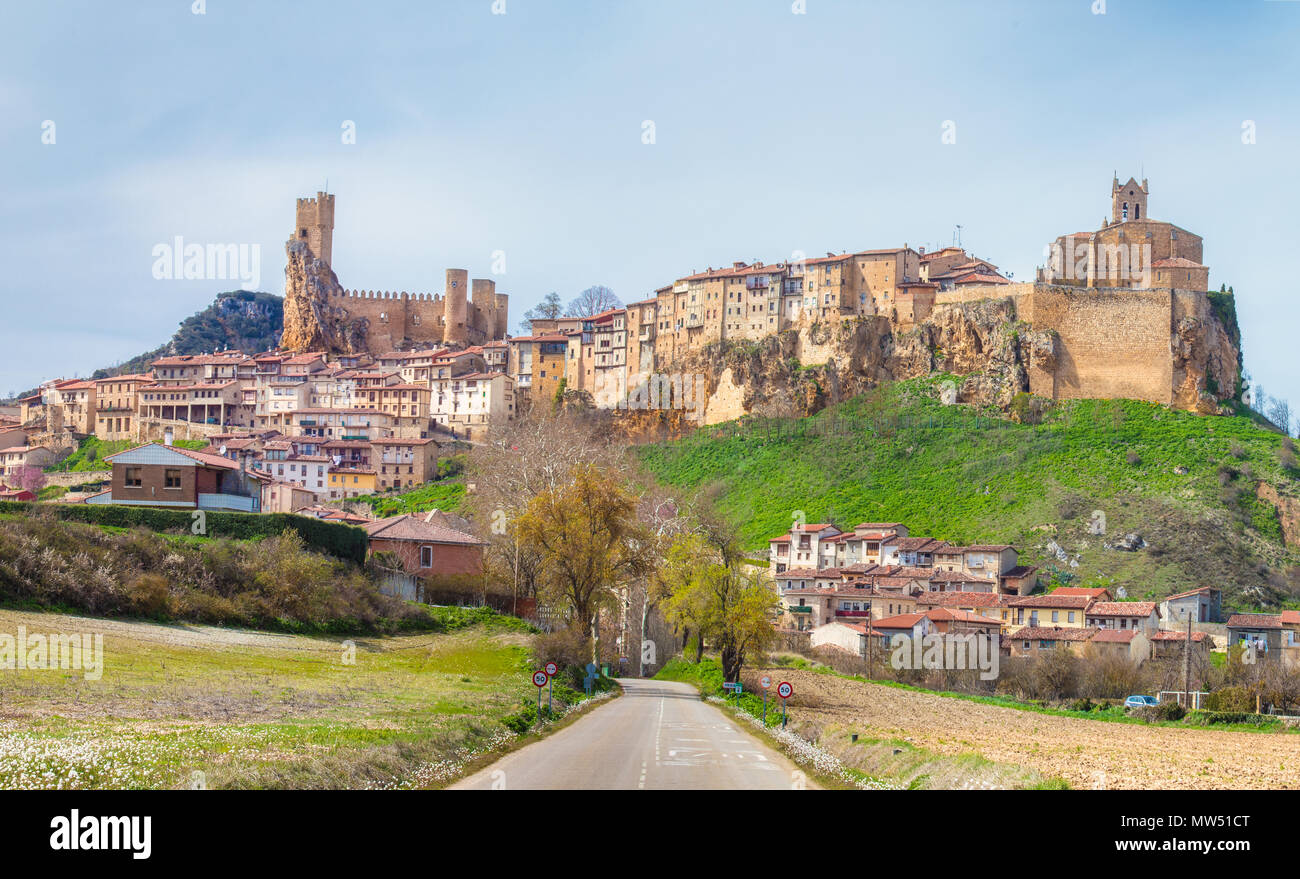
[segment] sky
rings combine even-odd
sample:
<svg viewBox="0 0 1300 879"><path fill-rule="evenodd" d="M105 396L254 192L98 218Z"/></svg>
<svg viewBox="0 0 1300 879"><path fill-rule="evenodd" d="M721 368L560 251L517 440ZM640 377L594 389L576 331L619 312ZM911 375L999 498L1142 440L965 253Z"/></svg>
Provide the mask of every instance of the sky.
<svg viewBox="0 0 1300 879"><path fill-rule="evenodd" d="M165 342L183 320L240 280L158 278L160 245L237 245L258 256L257 288L283 294L284 242L293 229L294 200L326 188L337 196L333 266L345 288L441 293L445 268L463 268L511 295L511 325L552 289L566 301L596 283L633 302L683 274L733 262L898 246L946 246L955 240L1022 280L1030 280L1047 244L1059 234L1095 229L1109 213L1112 175L1150 179L1149 214L1203 235L1212 288L1235 288L1248 371L1265 392L1300 408L1300 359L1293 348L1300 312L1294 301L1300 145L1300 1L1094 0L835 2L831 0L496 0L276 3L193 0L123 4L9 1L0 33L0 338L0 395L117 363Z"/></svg>

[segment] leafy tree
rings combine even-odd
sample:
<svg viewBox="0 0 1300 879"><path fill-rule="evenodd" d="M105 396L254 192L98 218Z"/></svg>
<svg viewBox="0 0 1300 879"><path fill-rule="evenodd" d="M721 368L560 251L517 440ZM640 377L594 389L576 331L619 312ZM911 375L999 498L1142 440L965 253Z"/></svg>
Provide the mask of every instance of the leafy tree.
<svg viewBox="0 0 1300 879"><path fill-rule="evenodd" d="M538 582L540 596L568 607L573 624L591 632L593 662L599 660L598 611L615 607L616 590L653 569L649 540L636 516L635 498L615 475L587 462L574 467L568 480L535 496L514 523L519 542L536 552L539 561Z"/></svg>
<svg viewBox="0 0 1300 879"><path fill-rule="evenodd" d="M760 655L770 646L775 636L773 623L779 600L765 582L761 570L747 567L741 561L731 565L723 564L718 548L705 535L693 534L679 539L670 550L663 579L674 591L664 603L664 611L669 620L684 628L694 627L700 636L696 661L702 657L704 640L708 639L718 651L725 680L736 682L747 659Z"/></svg>
<svg viewBox="0 0 1300 879"><path fill-rule="evenodd" d="M621 302L611 289L602 285L595 285L584 290L570 303L567 310L570 316L583 317L594 315L612 308L618 308L622 306Z"/></svg>

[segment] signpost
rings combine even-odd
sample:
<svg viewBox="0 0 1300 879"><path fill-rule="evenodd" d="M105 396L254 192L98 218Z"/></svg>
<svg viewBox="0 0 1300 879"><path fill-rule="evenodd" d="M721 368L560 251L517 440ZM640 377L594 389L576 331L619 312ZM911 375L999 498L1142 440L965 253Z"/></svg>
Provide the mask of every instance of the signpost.
<svg viewBox="0 0 1300 879"><path fill-rule="evenodd" d="M538 689L538 707L537 711L539 724L541 720L541 695L542 689L547 685L549 678L545 671L535 671L532 676L532 682Z"/></svg>
<svg viewBox="0 0 1300 879"><path fill-rule="evenodd" d="M723 682L723 689L729 692L736 696L737 705L739 703L739 696L743 689L742 685L739 681L734 683L728 682Z"/></svg>
<svg viewBox="0 0 1300 879"><path fill-rule="evenodd" d="M778 686L777 693L782 701L782 727L785 728L787 721L787 717L786 700L791 697L793 693L793 689L790 683L782 681Z"/></svg>
<svg viewBox="0 0 1300 879"><path fill-rule="evenodd" d="M761 677L760 682L763 692L762 696L763 702L763 715L762 719L764 727L766 727L767 701L768 691L771 686L772 680L770 676L766 675Z"/></svg>
<svg viewBox="0 0 1300 879"><path fill-rule="evenodd" d="M553 712L553 678L558 672L558 665L553 661L548 661L544 666L544 672L548 680L548 694L547 698L548 708L548 712Z"/></svg>

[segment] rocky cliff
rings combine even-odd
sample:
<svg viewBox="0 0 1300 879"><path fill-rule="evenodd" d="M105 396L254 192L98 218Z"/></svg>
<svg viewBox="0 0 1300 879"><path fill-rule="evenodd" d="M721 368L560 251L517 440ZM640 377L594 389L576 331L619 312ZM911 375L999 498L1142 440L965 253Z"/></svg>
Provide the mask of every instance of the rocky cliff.
<svg viewBox="0 0 1300 879"><path fill-rule="evenodd" d="M703 374L710 394L704 421L714 423L745 415L776 416L807 415L887 381L908 379L940 372L964 376L948 389L953 401L1009 408L1016 395L1029 390L1029 367L1051 370L1055 365L1057 338L1049 331L1038 331L1016 320L1014 305L1009 299L937 306L924 323L903 330L881 316L858 318L835 324L816 324L753 343L725 343L704 348L673 368Z"/></svg>
<svg viewBox="0 0 1300 879"><path fill-rule="evenodd" d="M358 353L367 351L368 318L351 316L345 307L330 304L330 296L341 297L344 292L335 274L324 261L313 256L305 241L291 240L286 247L287 258L284 310L284 328L280 343L283 348L294 351L325 351L331 353Z"/></svg>
<svg viewBox="0 0 1300 879"><path fill-rule="evenodd" d="M885 382L942 373L957 377L945 392L955 402L992 406L1017 414L1017 396L1032 393L1051 396L1042 390L1077 367L1079 352L1068 351L1055 329L1019 319L1015 297L938 304L920 325L904 327L883 316L860 317L833 323L815 323L756 342L723 342L699 349L671 366L674 372L702 374L709 395L703 423L716 423L747 415L776 417L805 416ZM1163 403L1204 414L1219 414L1237 393L1240 353L1234 312L1202 293L1169 299L1168 346L1156 345L1149 365L1153 374L1172 369L1172 384ZM1115 326L1099 327L1099 335L1121 339L1125 330L1118 318ZM1083 396L1114 397L1101 388L1090 394L1085 383ZM1092 350L1090 356L1104 358L1104 351Z"/></svg>

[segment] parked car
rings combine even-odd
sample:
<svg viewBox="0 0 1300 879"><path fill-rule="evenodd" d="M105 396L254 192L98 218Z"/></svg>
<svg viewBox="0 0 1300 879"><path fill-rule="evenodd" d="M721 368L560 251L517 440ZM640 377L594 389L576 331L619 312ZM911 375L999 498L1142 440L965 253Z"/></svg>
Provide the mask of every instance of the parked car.
<svg viewBox="0 0 1300 879"><path fill-rule="evenodd" d="M1131 695L1125 699L1124 708L1132 708L1151 707L1159 704L1157 699L1153 697L1145 695Z"/></svg>

